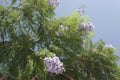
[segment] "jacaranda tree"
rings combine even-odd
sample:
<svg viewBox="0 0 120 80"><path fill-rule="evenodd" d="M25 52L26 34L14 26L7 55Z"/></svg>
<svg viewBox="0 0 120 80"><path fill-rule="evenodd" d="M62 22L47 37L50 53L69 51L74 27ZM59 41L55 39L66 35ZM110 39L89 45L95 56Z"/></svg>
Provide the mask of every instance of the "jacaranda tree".
<svg viewBox="0 0 120 80"><path fill-rule="evenodd" d="M82 9L80 8L70 16L66 17L62 17L58 19L54 18L55 14L55 10L58 5L59 7L59 1L57 0L9 0L10 4L10 5L6 6L0 5L0 75L2 80L4 79L9 80L120 80L120 69L117 63L116 63L118 59L118 56L114 54L115 49L112 45L108 45L102 40L97 41L99 42L93 43L91 39L94 35L94 26L90 21L88 16L82 15L81 16Z"/></svg>

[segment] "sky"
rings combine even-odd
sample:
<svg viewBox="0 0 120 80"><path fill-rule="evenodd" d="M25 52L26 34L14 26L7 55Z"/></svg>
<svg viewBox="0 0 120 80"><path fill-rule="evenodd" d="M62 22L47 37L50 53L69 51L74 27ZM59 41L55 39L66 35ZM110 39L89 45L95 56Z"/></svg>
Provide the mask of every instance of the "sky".
<svg viewBox="0 0 120 80"><path fill-rule="evenodd" d="M82 5L84 5L86 7L85 10L86 12L84 13L90 17L90 21L95 25L95 31L94 29L95 34L93 38L93 42L94 40L95 42L101 39L103 39L106 43L107 44L111 44L115 47L117 48L116 54L120 56L120 41L119 43L120 39L120 0L61 0L60 5L56 10L56 17L58 17L58 18L62 16L69 16L78 8Z"/></svg>

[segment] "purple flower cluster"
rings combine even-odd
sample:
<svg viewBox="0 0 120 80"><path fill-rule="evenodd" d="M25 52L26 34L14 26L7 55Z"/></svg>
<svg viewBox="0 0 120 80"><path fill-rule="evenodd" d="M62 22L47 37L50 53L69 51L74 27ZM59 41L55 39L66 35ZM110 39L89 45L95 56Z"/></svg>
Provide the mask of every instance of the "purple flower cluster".
<svg viewBox="0 0 120 80"><path fill-rule="evenodd" d="M96 27L92 24L94 23L89 22L88 23L80 25L79 28L80 29L88 31L88 32L93 31L93 29Z"/></svg>
<svg viewBox="0 0 120 80"><path fill-rule="evenodd" d="M60 60L59 57L55 56L51 57L48 57L44 59L44 62L46 66L47 71L51 73L58 74L62 74L65 70L63 64Z"/></svg>
<svg viewBox="0 0 120 80"><path fill-rule="evenodd" d="M84 15L85 11L84 9L80 8L76 9L76 10L80 15Z"/></svg>
<svg viewBox="0 0 120 80"><path fill-rule="evenodd" d="M48 0L49 4L55 7L58 7L60 2L60 0Z"/></svg>
<svg viewBox="0 0 120 80"><path fill-rule="evenodd" d="M108 44L103 47L107 48L105 49L112 48L114 47L110 44Z"/></svg>

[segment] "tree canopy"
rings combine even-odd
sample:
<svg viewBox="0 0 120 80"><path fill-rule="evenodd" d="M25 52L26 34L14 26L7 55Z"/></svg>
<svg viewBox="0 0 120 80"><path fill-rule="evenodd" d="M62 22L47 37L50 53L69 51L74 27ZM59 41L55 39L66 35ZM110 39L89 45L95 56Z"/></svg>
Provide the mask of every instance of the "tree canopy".
<svg viewBox="0 0 120 80"><path fill-rule="evenodd" d="M102 40L97 41L99 42L93 43L91 39L94 35L94 25L90 22L89 17L85 15L81 15L79 12L75 12L70 16L62 17L57 19L53 16L55 16L55 10L58 5L59 5L59 1L57 0L11 0L11 2L9 6L4 6L0 5L0 74L1 78L3 78L7 80L63 80L116 80L120 80L120 68L117 63L117 60L120 58L115 54L114 53L116 49L111 45L108 45ZM53 67L54 68L57 67L54 71Z"/></svg>

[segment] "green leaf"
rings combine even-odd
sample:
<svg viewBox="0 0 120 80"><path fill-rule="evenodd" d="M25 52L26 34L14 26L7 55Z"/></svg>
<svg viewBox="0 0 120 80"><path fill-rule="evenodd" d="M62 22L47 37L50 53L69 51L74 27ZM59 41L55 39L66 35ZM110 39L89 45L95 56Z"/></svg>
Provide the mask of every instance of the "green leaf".
<svg viewBox="0 0 120 80"><path fill-rule="evenodd" d="M12 4L16 3L16 0L12 0Z"/></svg>
<svg viewBox="0 0 120 80"><path fill-rule="evenodd" d="M93 37L94 36L94 32L92 30L90 33L89 31L89 36Z"/></svg>

